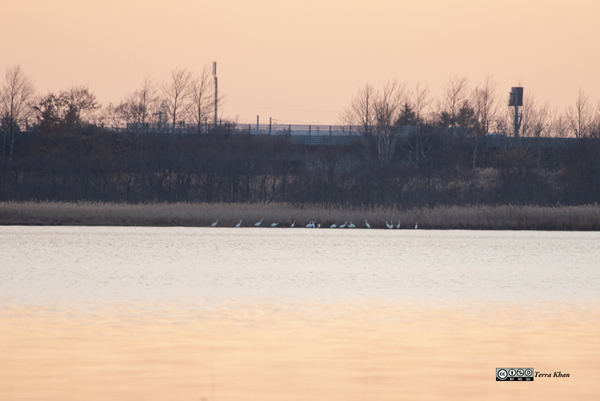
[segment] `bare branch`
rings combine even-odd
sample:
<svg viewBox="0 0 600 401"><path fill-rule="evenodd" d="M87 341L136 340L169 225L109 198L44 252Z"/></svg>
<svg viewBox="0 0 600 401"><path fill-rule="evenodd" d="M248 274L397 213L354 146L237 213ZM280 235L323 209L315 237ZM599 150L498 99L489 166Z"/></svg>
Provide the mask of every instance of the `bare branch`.
<svg viewBox="0 0 600 401"><path fill-rule="evenodd" d="M208 125L214 108L214 84L209 72L208 66L205 65L198 78L196 78L192 81L191 88L191 101L192 105L188 111L192 121L197 125L198 133L202 133L202 125ZM213 125L216 122L212 121Z"/></svg>
<svg viewBox="0 0 600 401"><path fill-rule="evenodd" d="M429 113L429 109L432 101L430 97L430 91L428 86L418 82L415 86L415 88L409 92L410 99L412 108L415 113L417 121L424 121Z"/></svg>
<svg viewBox="0 0 600 401"><path fill-rule="evenodd" d="M580 89L574 107L569 107L567 111L567 116L571 130L576 138L584 138L590 136L590 130L593 118L593 112L589 102L589 98L582 89Z"/></svg>
<svg viewBox="0 0 600 401"><path fill-rule="evenodd" d="M472 103L477 121L477 127L476 134L479 136L483 136L490 132L491 123L495 120L498 112L499 104L496 92L496 82L489 76L487 76L483 84L483 85L475 87L472 94Z"/></svg>
<svg viewBox="0 0 600 401"><path fill-rule="evenodd" d="M453 125L459 110L465 103L468 99L468 78L456 76L448 81L448 82L443 88L443 97L439 106L440 110L446 112L450 115Z"/></svg>
<svg viewBox="0 0 600 401"><path fill-rule="evenodd" d="M161 90L172 121L172 132L175 132L176 125L178 117L186 115L191 105L190 100L192 93L193 73L185 69L176 69L171 72L171 77L170 81L161 85Z"/></svg>
<svg viewBox="0 0 600 401"><path fill-rule="evenodd" d="M30 79L24 75L20 65L15 66L7 69L5 76L5 81L0 90L0 111L2 114L2 118L9 125L10 138L9 158L12 162L12 156L14 145L14 137L15 129L19 130L28 116L31 112L31 102L35 94L35 89ZM4 134L3 143L3 156L6 157L6 146L7 138Z"/></svg>

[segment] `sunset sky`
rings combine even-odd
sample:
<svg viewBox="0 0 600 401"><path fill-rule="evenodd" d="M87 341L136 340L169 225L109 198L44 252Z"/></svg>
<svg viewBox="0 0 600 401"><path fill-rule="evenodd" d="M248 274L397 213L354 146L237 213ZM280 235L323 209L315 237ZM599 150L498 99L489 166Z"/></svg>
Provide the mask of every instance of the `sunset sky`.
<svg viewBox="0 0 600 401"><path fill-rule="evenodd" d="M524 85L526 97L533 92L540 103L547 101L561 111L574 102L581 87L595 104L600 98L600 60L598 43L600 36L600 0L369 0L294 0L202 0L1 0L0 71L19 64L34 82L39 92L58 91L77 84L88 85L103 104L115 103L139 87L145 75L149 75L159 82L167 79L171 70L183 67L199 73L203 66L218 62L219 91L228 97L222 109L224 116L242 123L256 122L257 114L264 123L271 117L282 123L334 124L359 88L367 83L380 87L388 80L396 79L412 87L418 82L428 85L434 97L438 97L444 84L454 76L466 76L472 85L481 84L488 74L495 78L499 96L506 99L511 86Z"/></svg>

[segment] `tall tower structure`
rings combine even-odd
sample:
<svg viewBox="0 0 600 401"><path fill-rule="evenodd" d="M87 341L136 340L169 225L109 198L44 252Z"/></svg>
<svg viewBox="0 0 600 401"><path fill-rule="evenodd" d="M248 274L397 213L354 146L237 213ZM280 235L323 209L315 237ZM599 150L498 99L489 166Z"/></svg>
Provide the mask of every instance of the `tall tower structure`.
<svg viewBox="0 0 600 401"><path fill-rule="evenodd" d="M521 125L522 115L519 114L518 107L523 105L523 87L512 87L511 90L509 100L509 106L514 106L514 137L519 137L519 130Z"/></svg>

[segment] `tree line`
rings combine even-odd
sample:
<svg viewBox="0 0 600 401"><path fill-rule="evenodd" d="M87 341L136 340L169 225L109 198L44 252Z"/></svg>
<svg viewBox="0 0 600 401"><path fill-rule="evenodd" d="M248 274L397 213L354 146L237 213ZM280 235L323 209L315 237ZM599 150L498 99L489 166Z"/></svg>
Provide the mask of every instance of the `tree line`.
<svg viewBox="0 0 600 401"><path fill-rule="evenodd" d="M600 194L600 157L598 112L582 91L574 106L559 117L527 96L522 111L521 142L506 148L488 148L485 141L489 132L511 132L511 113L498 99L492 79L470 90L466 78L453 78L444 88L443 97L435 102L425 86L412 87L392 81L379 90L369 85L360 89L340 118L341 122L352 127L362 140L344 145L300 145L293 142L289 131L270 136L257 136L236 128L235 121L214 125L214 92L206 67L198 77L186 70L173 70L170 83L156 84L147 77L140 87L117 104L101 107L88 87L79 86L37 97L31 83L18 66L8 70L1 94L3 147L0 175L1 201L47 200L55 201L150 202L283 202L362 207L393 206L400 207L483 204L532 204L543 205L596 203ZM545 149L526 139L547 136L572 136L578 138L577 146L561 149ZM183 115L195 124L196 134L178 135L174 129ZM169 121L171 131L150 129L152 125ZM126 130L114 131L111 126L126 126Z"/></svg>
<svg viewBox="0 0 600 401"><path fill-rule="evenodd" d="M17 65L6 70L5 79L0 89L0 126L3 132L9 132L8 138L3 139L3 156L10 151L10 144L14 142L11 134L44 124L56 124L61 121L72 123L78 122L109 127L126 127L130 132L168 127L165 131L175 132L180 124L193 125L201 134L214 124L215 87L207 65L197 73L186 69L173 69L167 81L157 82L148 76L131 92L118 102L102 106L88 87L77 85L56 93L38 94L30 78L26 76L21 67ZM513 130L513 109L508 107L505 96L500 96L495 81L488 75L482 84L471 85L466 77L455 76L447 81L438 98L434 98L428 86L418 83L412 87L405 83L390 81L379 90L368 84L361 88L341 115L339 123L360 126L367 124L383 126L428 124L449 127L469 127L473 136L483 136L489 133L511 134ZM534 93L525 92L524 103L520 110L521 118L520 137L566 137L587 138L600 136L600 101L594 103L581 88L572 105L562 112L537 99ZM215 101L221 106L225 99L222 95ZM217 120L226 120L221 112Z"/></svg>

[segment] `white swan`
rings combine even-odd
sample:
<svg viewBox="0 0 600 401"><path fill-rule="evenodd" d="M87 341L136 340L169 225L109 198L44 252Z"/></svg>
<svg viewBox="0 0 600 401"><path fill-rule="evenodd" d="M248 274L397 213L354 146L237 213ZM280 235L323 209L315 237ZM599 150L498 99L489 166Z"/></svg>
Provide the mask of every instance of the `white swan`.
<svg viewBox="0 0 600 401"><path fill-rule="evenodd" d="M350 228L355 228L356 227L352 222L351 220L350 223L348 226Z"/></svg>
<svg viewBox="0 0 600 401"><path fill-rule="evenodd" d="M345 228L347 224L347 222L343 223L345 224L339 226L339 228Z"/></svg>
<svg viewBox="0 0 600 401"><path fill-rule="evenodd" d="M295 225L295 219L291 225L292 229Z"/></svg>
<svg viewBox="0 0 600 401"><path fill-rule="evenodd" d="M393 227L393 224L392 223L388 223L387 220L385 223L387 228L390 229L394 228Z"/></svg>
<svg viewBox="0 0 600 401"><path fill-rule="evenodd" d="M317 226L317 228L321 228L321 224L319 223Z"/></svg>
<svg viewBox="0 0 600 401"><path fill-rule="evenodd" d="M253 224L256 226L254 227L259 227L264 219L261 219L261 221L257 223Z"/></svg>
<svg viewBox="0 0 600 401"><path fill-rule="evenodd" d="M272 222L271 227L276 227L279 223L273 223Z"/></svg>
<svg viewBox="0 0 600 401"><path fill-rule="evenodd" d="M367 228L371 228L370 224L368 223L367 219L365 219L365 223Z"/></svg>
<svg viewBox="0 0 600 401"><path fill-rule="evenodd" d="M309 222L306 226L306 228L312 228L316 227L314 225L314 221Z"/></svg>
<svg viewBox="0 0 600 401"><path fill-rule="evenodd" d="M401 225L401 221L399 219L399 221L396 228L399 229L400 229Z"/></svg>
<svg viewBox="0 0 600 401"><path fill-rule="evenodd" d="M234 227L241 227L242 220L240 220L240 222Z"/></svg>
<svg viewBox="0 0 600 401"><path fill-rule="evenodd" d="M337 227L335 223L331 225L330 228L336 228Z"/></svg>
<svg viewBox="0 0 600 401"><path fill-rule="evenodd" d="M212 222L211 227L216 227L219 219L218 219L213 223Z"/></svg>
<svg viewBox="0 0 600 401"><path fill-rule="evenodd" d="M416 223L414 228L417 229L418 229L418 224Z"/></svg>

